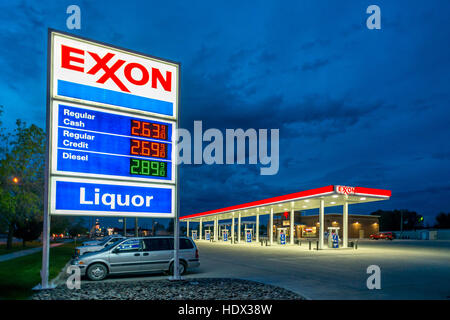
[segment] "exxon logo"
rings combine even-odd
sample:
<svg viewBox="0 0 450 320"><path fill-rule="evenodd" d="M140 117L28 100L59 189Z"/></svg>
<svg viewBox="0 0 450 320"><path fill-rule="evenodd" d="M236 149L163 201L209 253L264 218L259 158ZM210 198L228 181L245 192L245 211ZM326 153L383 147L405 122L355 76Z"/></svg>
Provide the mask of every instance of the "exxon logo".
<svg viewBox="0 0 450 320"><path fill-rule="evenodd" d="M149 86L154 89L161 88L167 92L172 92L172 72L166 71L164 76L158 68L152 67L147 67L135 61L126 61L116 57L115 53L109 52L103 55L62 44L61 47L61 68L92 75L97 83L104 84L108 81L112 81L121 91L130 93L129 84L137 86ZM86 60L88 59L94 62L87 64L92 66L86 68ZM121 80L126 78L127 83Z"/></svg>
<svg viewBox="0 0 450 320"><path fill-rule="evenodd" d="M349 195L351 194L355 194L355 187L346 186L342 186L338 185L337 187L336 185L335 191L340 194L345 194Z"/></svg>

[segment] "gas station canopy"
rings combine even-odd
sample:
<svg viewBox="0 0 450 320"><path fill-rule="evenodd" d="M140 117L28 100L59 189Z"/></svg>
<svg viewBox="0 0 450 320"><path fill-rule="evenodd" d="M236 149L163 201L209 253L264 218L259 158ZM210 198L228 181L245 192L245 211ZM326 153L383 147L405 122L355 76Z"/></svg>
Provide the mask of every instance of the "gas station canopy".
<svg viewBox="0 0 450 320"><path fill-rule="evenodd" d="M377 189L361 187L352 187L337 185L331 185L325 187L308 190L246 203L209 211L202 212L180 217L181 221L201 222L214 221L218 215L222 219L232 219L235 212L239 212L242 217L269 214L271 211L275 213L289 211L293 210L300 211L320 208L322 199L325 207L343 206L345 203L352 204L363 203L390 199L391 194L390 190Z"/></svg>

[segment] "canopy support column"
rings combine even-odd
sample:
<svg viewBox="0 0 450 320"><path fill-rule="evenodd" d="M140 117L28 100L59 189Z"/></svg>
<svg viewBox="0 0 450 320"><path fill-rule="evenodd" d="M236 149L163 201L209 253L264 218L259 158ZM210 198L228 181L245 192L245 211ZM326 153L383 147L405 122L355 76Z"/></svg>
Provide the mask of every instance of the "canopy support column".
<svg viewBox="0 0 450 320"><path fill-rule="evenodd" d="M200 219L199 226L199 240L202 240L202 225L203 221L201 217Z"/></svg>
<svg viewBox="0 0 450 320"><path fill-rule="evenodd" d="M238 237L237 242L240 243L241 241L241 213L239 210L238 217Z"/></svg>
<svg viewBox="0 0 450 320"><path fill-rule="evenodd" d="M259 208L255 209L257 210L256 217L256 227L255 238L256 242L259 242Z"/></svg>
<svg viewBox="0 0 450 320"><path fill-rule="evenodd" d="M294 204L292 201L291 205L290 220L290 244L293 245L294 243Z"/></svg>
<svg viewBox="0 0 450 320"><path fill-rule="evenodd" d="M271 208L270 215L269 224L270 224L268 229L269 229L268 231L269 235L270 245L273 245L273 208Z"/></svg>
<svg viewBox="0 0 450 320"><path fill-rule="evenodd" d="M324 226L325 228L324 221L324 201L322 198L320 201L319 221L319 249L323 249L324 245Z"/></svg>
<svg viewBox="0 0 450 320"><path fill-rule="evenodd" d="M218 239L218 216L216 216L214 222L214 241L217 241Z"/></svg>
<svg viewBox="0 0 450 320"><path fill-rule="evenodd" d="M235 242L235 221L234 212L232 213L232 217L231 234L231 240L232 238L231 243L234 244Z"/></svg>
<svg viewBox="0 0 450 320"><path fill-rule="evenodd" d="M349 202L345 201L343 207L343 234L342 232L343 238L342 247L345 248L349 247L348 246L348 203Z"/></svg>
<svg viewBox="0 0 450 320"><path fill-rule="evenodd" d="M189 220L187 220L187 225L186 236L189 237Z"/></svg>

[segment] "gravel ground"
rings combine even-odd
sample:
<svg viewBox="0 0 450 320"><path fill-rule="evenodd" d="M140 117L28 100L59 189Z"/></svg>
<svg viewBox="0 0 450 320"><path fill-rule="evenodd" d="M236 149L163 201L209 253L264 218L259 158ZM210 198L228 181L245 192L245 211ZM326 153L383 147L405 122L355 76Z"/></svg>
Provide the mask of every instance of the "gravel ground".
<svg viewBox="0 0 450 320"><path fill-rule="evenodd" d="M176 282L165 280L156 280L121 282L103 282L83 283L80 290L75 289L71 290L64 286L60 286L51 290L44 290L36 293L30 298L34 300L299 300L303 299L301 296L291 291L278 287L251 281L236 279L190 279Z"/></svg>

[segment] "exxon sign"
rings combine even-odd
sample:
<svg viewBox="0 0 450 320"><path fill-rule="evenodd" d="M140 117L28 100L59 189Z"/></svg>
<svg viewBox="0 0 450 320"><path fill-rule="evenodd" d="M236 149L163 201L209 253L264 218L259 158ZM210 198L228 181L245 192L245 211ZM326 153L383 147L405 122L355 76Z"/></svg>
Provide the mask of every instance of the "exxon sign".
<svg viewBox="0 0 450 320"><path fill-rule="evenodd" d="M165 63L135 54L110 47L96 45L71 37L55 34L54 39L52 68L53 66L53 90L52 95L56 97L65 97L90 101L97 103L143 110L170 117L176 117L176 110L178 75L176 66L169 63Z"/></svg>
<svg viewBox="0 0 450 320"><path fill-rule="evenodd" d="M342 186L338 185L335 187L335 191L340 194L344 194L351 195L355 194L355 187L346 186Z"/></svg>

